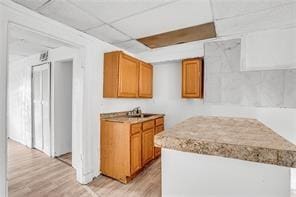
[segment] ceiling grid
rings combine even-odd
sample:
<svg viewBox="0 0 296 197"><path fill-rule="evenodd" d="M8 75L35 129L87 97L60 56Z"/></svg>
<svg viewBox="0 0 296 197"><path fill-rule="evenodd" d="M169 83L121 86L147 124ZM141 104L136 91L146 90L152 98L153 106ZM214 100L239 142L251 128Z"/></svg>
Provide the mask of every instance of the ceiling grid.
<svg viewBox="0 0 296 197"><path fill-rule="evenodd" d="M214 22L217 30L217 37L256 31L273 26L282 26L296 23L293 17L296 17L293 11L296 13L296 0L257 0L256 2L249 0L147 0L143 1L129 0L86 0L12 0L18 3L49 17L59 21L91 35L99 39L110 43L134 53L151 50L137 41L137 39L176 30L212 22Z"/></svg>

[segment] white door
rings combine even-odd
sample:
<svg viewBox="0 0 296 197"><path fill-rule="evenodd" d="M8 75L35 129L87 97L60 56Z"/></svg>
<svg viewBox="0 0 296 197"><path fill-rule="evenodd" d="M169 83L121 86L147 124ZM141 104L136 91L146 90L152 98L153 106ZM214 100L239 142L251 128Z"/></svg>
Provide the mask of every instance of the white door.
<svg viewBox="0 0 296 197"><path fill-rule="evenodd" d="M50 155L50 64L49 63L33 67L32 89L33 103L33 147L42 151Z"/></svg>

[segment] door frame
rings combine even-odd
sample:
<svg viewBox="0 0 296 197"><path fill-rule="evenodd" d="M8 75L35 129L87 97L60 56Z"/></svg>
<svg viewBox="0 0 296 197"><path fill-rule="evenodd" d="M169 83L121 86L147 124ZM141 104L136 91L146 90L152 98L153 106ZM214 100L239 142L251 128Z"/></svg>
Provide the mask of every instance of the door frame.
<svg viewBox="0 0 296 197"><path fill-rule="evenodd" d="M40 64L34 65L31 66L31 81L30 79L31 85L31 123L31 147L29 148L34 148L34 113L33 88L33 75L34 67L42 66L43 65L48 64L49 66L49 104L49 142L49 153L44 152L44 150L41 151L47 154L51 157L52 157L52 123L51 116L52 110L51 112L52 100L51 81L52 81L51 62L45 62Z"/></svg>

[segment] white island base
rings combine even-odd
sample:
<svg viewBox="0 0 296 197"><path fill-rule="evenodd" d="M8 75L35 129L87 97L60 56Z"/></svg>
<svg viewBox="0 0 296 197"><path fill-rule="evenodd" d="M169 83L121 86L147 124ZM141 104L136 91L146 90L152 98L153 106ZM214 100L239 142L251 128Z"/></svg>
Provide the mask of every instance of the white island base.
<svg viewBox="0 0 296 197"><path fill-rule="evenodd" d="M162 172L162 196L165 197L244 197L290 197L290 168L267 164L246 161L234 159L212 156L183 152L162 148L161 166Z"/></svg>

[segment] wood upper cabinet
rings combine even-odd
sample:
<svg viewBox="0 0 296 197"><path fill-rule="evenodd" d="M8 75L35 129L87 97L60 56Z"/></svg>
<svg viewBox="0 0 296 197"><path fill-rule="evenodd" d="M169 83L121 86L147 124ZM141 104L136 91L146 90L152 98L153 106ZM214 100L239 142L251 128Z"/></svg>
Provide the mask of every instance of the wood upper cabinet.
<svg viewBox="0 0 296 197"><path fill-rule="evenodd" d="M153 69L152 65L143 62L120 51L114 51L116 52L105 53L104 58L104 84L103 97L108 98L136 98L140 97L147 98L152 98L152 77Z"/></svg>
<svg viewBox="0 0 296 197"><path fill-rule="evenodd" d="M203 96L203 62L202 58L193 58L191 59L187 59L182 61L182 97L185 98L202 98Z"/></svg>
<svg viewBox="0 0 296 197"><path fill-rule="evenodd" d="M152 98L153 92L153 66L150 64L146 64L148 63L141 62L140 66L139 77L139 97L146 98Z"/></svg>
<svg viewBox="0 0 296 197"><path fill-rule="evenodd" d="M124 54L121 54L119 61L119 66L118 64L119 69L118 73L119 75L118 84L119 82L118 89L118 97L129 97L133 98L138 96L138 82L139 66L139 62L135 59L131 57Z"/></svg>

